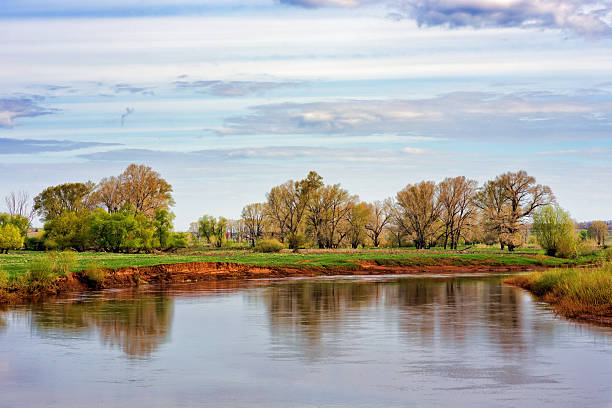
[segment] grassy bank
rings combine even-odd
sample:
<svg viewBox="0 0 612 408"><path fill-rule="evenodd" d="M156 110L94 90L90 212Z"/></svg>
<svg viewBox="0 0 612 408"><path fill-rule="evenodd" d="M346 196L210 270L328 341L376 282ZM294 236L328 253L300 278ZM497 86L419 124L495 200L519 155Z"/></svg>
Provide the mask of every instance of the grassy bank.
<svg viewBox="0 0 612 408"><path fill-rule="evenodd" d="M505 279L504 282L527 289L544 301L553 305L557 312L567 317L602 321L608 323L612 323L612 263L608 263L596 268L585 268L553 269Z"/></svg>
<svg viewBox="0 0 612 408"><path fill-rule="evenodd" d="M507 266L540 266L587 265L598 261L599 255L593 254L573 260L562 259L545 256L543 251L532 249L518 250L514 253L503 252L493 248L471 249L464 253L439 249L422 250L406 249L315 250L304 250L299 253L284 251L277 253L258 253L248 250L213 250L206 248L190 248L176 253L124 254L90 252L78 253L72 272L84 270L88 264L94 263L100 267L110 269L129 267L192 262L227 262L270 267L288 267L349 268L358 266L358 261L373 261L380 265L409 266L443 266L447 265L464 266L474 265ZM12 251L7 254L0 254L0 266L13 278L26 273L31 265L41 258L47 256L46 252L24 251Z"/></svg>

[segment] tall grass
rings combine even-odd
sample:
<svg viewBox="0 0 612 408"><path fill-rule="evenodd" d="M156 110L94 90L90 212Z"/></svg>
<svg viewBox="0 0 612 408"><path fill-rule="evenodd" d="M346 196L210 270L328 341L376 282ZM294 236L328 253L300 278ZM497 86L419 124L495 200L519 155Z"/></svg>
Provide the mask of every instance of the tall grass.
<svg viewBox="0 0 612 408"><path fill-rule="evenodd" d="M569 317L612 316L612 264L608 263L594 269L556 269L533 273L506 279L505 282L525 288L553 305L562 314Z"/></svg>

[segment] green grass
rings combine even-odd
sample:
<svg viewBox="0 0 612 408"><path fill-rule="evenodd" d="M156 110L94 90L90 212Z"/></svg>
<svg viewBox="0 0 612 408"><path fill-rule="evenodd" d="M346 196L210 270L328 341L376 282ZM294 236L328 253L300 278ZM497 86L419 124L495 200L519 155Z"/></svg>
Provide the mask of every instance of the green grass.
<svg viewBox="0 0 612 408"><path fill-rule="evenodd" d="M535 266L582 265L595 263L599 259L599 254L579 258L575 260L568 260L544 256L543 250L534 249L522 249L512 253L505 252L493 247L485 248L470 248L468 253L459 253L436 248L418 251L413 249L375 249L322 251L314 250L304 250L299 253L294 253L287 250L277 253L258 253L248 250L212 250L208 248L185 249L173 254L123 254L84 252L77 255L77 261L67 273L85 270L88 265L94 263L102 268L113 269L134 266L152 266L162 264L194 262L229 262L274 267L357 268L357 261L373 261L381 265L420 266L437 265L446 265ZM0 255L0 266L13 278L27 272L28 266L45 256L46 252L12 251L7 254Z"/></svg>
<svg viewBox="0 0 612 408"><path fill-rule="evenodd" d="M573 268L567 269L556 269L508 278L504 282L525 288L552 305L562 314L569 317L612 317L612 262L596 268L588 269Z"/></svg>

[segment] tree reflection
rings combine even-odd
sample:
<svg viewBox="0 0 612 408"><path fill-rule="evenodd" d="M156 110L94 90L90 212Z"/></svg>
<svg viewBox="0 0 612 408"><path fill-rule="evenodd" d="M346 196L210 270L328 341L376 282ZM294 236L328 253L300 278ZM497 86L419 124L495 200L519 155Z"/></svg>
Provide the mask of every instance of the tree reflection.
<svg viewBox="0 0 612 408"><path fill-rule="evenodd" d="M59 334L70 335L77 335L86 332L96 332L105 344L120 349L131 357L145 358L149 356L162 344L168 340L173 314L173 298L162 296L143 296L125 291L111 297L99 298L82 301L73 301L58 303L47 303L31 307L31 327L40 334L50 334L55 336Z"/></svg>
<svg viewBox="0 0 612 408"><path fill-rule="evenodd" d="M527 348L525 334L530 323L524 316L520 292L513 288L504 287L496 277L450 278L419 278L387 279L376 281L304 281L272 285L264 291L254 292L255 296L261 297L267 309L272 334L279 341L296 345L307 355L315 358L326 354L329 350L322 350L321 347L336 347L333 341L325 341L344 330L351 330L362 320L371 326L376 325L387 331L399 329L399 334L409 343L428 348L439 342L455 347L469 346L478 341L487 341L496 346L504 352L524 352Z"/></svg>

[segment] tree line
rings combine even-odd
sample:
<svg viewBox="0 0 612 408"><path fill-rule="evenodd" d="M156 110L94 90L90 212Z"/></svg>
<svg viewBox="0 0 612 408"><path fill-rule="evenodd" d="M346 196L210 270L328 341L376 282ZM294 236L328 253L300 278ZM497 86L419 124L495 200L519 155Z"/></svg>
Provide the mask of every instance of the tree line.
<svg viewBox="0 0 612 408"><path fill-rule="evenodd" d="M121 175L104 178L98 183L88 182L66 183L46 188L33 199L31 210L27 204L28 198L25 193L14 193L5 199L9 213L0 215L0 248L6 250L25 246L30 249L62 249L71 248L78 251L95 250L118 252L136 252L185 246L189 243L189 234L173 232L172 220L175 216L168 210L174 203L172 196L172 186L155 171L144 165L130 164ZM44 222L44 232L42 237L26 237L33 214L39 215ZM17 228L19 237L14 233Z"/></svg>
<svg viewBox="0 0 612 408"><path fill-rule="evenodd" d="M512 251L528 239L531 217L542 208L556 204L555 197L550 187L536 183L535 178L522 171L503 173L481 185L463 176L445 178L442 182L424 181L407 185L394 196L380 201L364 202L337 184L325 184L321 176L312 170L303 180L290 180L271 189L266 195L266 201L246 205L242 210L240 221L234 226L240 238L248 240L253 244L263 238L274 238L294 249L306 246L325 248L372 246L395 246L414 245L418 250L440 245L445 248L457 249L460 243L498 243L502 249ZM206 216L191 226L191 231L199 237L211 238L210 225L219 224L227 229L228 219ZM214 239L217 245L221 245L221 239Z"/></svg>

